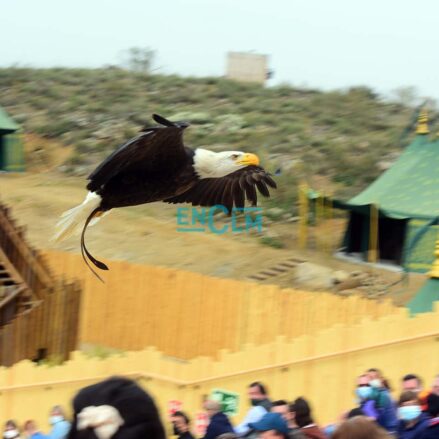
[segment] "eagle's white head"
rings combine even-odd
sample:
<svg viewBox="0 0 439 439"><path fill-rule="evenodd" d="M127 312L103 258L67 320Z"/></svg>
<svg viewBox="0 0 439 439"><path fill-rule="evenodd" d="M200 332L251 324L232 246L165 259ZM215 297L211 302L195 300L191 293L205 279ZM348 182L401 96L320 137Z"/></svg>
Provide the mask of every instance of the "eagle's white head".
<svg viewBox="0 0 439 439"><path fill-rule="evenodd" d="M230 151L218 152L218 153L199 148L195 150L193 166L199 178L220 178L245 167L251 165L259 165L259 159L257 155L250 153L246 153L239 151Z"/></svg>

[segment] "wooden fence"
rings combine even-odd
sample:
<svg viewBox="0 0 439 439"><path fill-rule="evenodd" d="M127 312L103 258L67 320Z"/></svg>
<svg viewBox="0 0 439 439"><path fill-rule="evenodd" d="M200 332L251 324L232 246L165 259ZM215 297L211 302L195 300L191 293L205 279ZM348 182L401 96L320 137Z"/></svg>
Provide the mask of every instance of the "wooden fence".
<svg viewBox="0 0 439 439"><path fill-rule="evenodd" d="M68 360L71 351L77 349L78 333L80 296L81 290L78 283L69 283L62 281L54 281L51 287L51 291L44 300L37 302L29 309L19 314L9 323L0 328L0 365L9 366L23 359L29 359L38 360L55 357L61 360Z"/></svg>
<svg viewBox="0 0 439 439"><path fill-rule="evenodd" d="M80 298L81 291L78 281L65 281L52 275L42 255L27 243L24 236L25 229L17 225L11 216L9 208L0 203L0 267L3 278L0 284L0 364L8 366L24 358L39 360L53 356L66 360L71 351L77 348Z"/></svg>
<svg viewBox="0 0 439 439"><path fill-rule="evenodd" d="M247 345L239 352L220 351L217 360L201 357L185 361L166 356L154 348L112 356L106 359L90 358L75 352L71 361L56 367L36 366L26 361L17 364L10 368L0 369L0 423L11 418L21 422L29 418L36 419L43 431L48 431L47 418L50 407L58 403L69 409L72 396L82 387L116 374L135 378L154 396L160 408L163 420L167 421L168 401L179 400L193 419L201 409L202 398L216 388L237 392L241 396L238 413L231 421L236 424L241 420L249 407L246 392L249 383L259 379L266 384L273 399L285 399L290 401L299 396L304 396L310 400L318 422L324 424L336 420L341 413L355 407L355 378L370 367L381 368L394 389L393 397L398 397L401 387L401 377L408 373L417 373L423 378L427 389L439 370L439 305L432 313L419 314L411 319L405 309L376 320L366 319L355 324L339 325L319 332L313 335L301 336L289 341L282 336L269 343L256 346Z"/></svg>
<svg viewBox="0 0 439 439"><path fill-rule="evenodd" d="M387 301L378 302L356 296L342 297L328 293L313 293L228 279L215 278L195 273L166 268L113 261L107 261L111 271L103 273L105 284L97 280L89 271L80 256L68 253L48 252L47 257L54 271L83 281L83 294L79 340L83 343L106 346L128 350L138 350L150 346L155 346L166 354L186 359L201 355L214 355L221 349L239 350L246 343L260 344L270 342L280 335L285 335L288 339L306 334L310 335L339 323L352 324L366 317L376 318L397 313L399 309Z"/></svg>
<svg viewBox="0 0 439 439"><path fill-rule="evenodd" d="M50 289L54 280L47 265L40 253L27 244L24 237L26 227L18 226L10 214L10 209L5 205L0 202L0 248L14 270L24 282L31 292L39 299L43 299Z"/></svg>

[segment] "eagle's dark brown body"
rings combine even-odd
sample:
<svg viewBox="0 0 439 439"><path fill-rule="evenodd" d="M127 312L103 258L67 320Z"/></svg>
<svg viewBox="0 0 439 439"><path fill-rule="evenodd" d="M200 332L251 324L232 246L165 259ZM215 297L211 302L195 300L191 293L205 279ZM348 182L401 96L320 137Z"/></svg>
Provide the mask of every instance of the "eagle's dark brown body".
<svg viewBox="0 0 439 439"><path fill-rule="evenodd" d="M91 220L114 208L132 206L159 201L171 203L190 203L195 206L213 206L221 203L230 211L235 207L244 208L246 198L254 206L257 202L257 189L263 196L269 196L268 186L275 188L276 184L265 170L257 165L260 160L253 154L234 152L215 153L219 156L226 154L221 160L229 160L233 167L218 176L218 171L225 163L218 161L218 167L209 162L210 169L216 177L204 177L196 165L202 151L212 159L212 153L207 150L193 150L184 146L182 139L183 130L190 125L183 122L171 122L158 115L153 115L154 120L163 126L144 128L140 134L120 147L99 165L89 176L87 187L89 194L83 204L65 213L60 223L64 228L58 236L67 235L72 226L76 215L80 215L87 207L92 209L85 221L81 237L81 249L86 264L89 260L99 269L108 269L105 264L95 259L88 251L85 245L85 231ZM240 155L246 157L247 162L242 158L238 161ZM257 161L250 161L250 156ZM240 166L235 166L234 159Z"/></svg>
<svg viewBox="0 0 439 439"><path fill-rule="evenodd" d="M192 151L188 151L186 160L181 160L174 163L169 163L169 167L156 167L146 166L144 169L136 170L130 172L126 171L121 172L114 176L102 187L95 192L102 197L101 208L105 211L114 208L138 205L153 202L166 200L182 193L194 186L199 179L193 170Z"/></svg>

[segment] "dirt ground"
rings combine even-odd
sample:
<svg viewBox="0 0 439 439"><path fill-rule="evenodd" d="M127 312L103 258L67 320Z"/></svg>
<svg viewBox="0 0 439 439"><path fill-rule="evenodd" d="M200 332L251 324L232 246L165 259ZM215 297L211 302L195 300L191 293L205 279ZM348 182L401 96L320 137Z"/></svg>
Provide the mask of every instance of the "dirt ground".
<svg viewBox="0 0 439 439"><path fill-rule="evenodd" d="M288 250L276 249L258 244L256 239L237 234L187 233L177 231L176 206L156 203L147 206L119 209L112 211L95 226L89 228L86 237L89 249L98 257L127 260L137 262L176 267L212 275L241 278L273 261L282 260L290 255ZM0 174L0 198L13 208L13 214L21 224L27 225L30 242L38 248L79 252L79 237L73 237L60 244L54 244L50 239L55 229L55 225L60 215L66 210L82 202L86 194L84 178L68 178L52 172L35 174Z"/></svg>
<svg viewBox="0 0 439 439"><path fill-rule="evenodd" d="M242 279L293 257L336 270L371 272L371 268L338 260L332 256L328 248L331 242L323 243L324 249L302 251L297 248L296 225L290 222L267 224L266 228L280 236L285 248L277 249L260 243L258 236L228 233L218 235L210 232L196 233L185 233L177 231L176 205L155 204L114 210L96 225L88 229L86 239L89 250L97 257L173 267L215 276ZM79 237L73 237L57 245L50 240L54 232L56 223L61 213L82 202L86 194L85 186L86 182L83 177L67 177L54 170L36 173L12 174L0 173L0 200L12 207L14 216L21 225L27 226L27 236L33 246L42 249L55 249L79 253ZM409 285L399 284L392 288L390 294L398 304L405 303L426 279L425 275L411 275ZM391 284L401 278L401 274L373 268L373 275L378 276L383 284ZM286 287L294 287L294 270L263 282L279 284ZM338 221L335 231L325 226L321 234L334 242L343 229L343 221Z"/></svg>

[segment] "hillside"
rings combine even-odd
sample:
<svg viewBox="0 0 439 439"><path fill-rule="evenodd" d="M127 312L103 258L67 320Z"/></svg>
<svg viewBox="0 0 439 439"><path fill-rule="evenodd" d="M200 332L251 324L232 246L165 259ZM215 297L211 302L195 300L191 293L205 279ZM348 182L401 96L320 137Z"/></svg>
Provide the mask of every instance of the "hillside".
<svg viewBox="0 0 439 439"><path fill-rule="evenodd" d="M299 179L307 179L312 186L347 197L356 193L381 173L384 165L398 155L400 135L410 118L412 110L398 104L384 102L368 88L360 87L326 93L283 86L264 88L257 85L237 83L220 78L189 78L156 75L148 76L131 72L114 67L94 70L53 68L49 69L9 68L0 70L0 103L29 134L55 140L73 151L60 169L65 172L83 175L96 165L100 159L137 132L146 123L151 123L151 115L154 111L171 119L187 119L193 124L186 133L185 142L192 147L203 145L213 149L239 149L256 152L263 156L265 166L272 171L282 166L282 175L277 178L281 184L275 201L268 203L290 210L296 196L296 184Z"/></svg>

